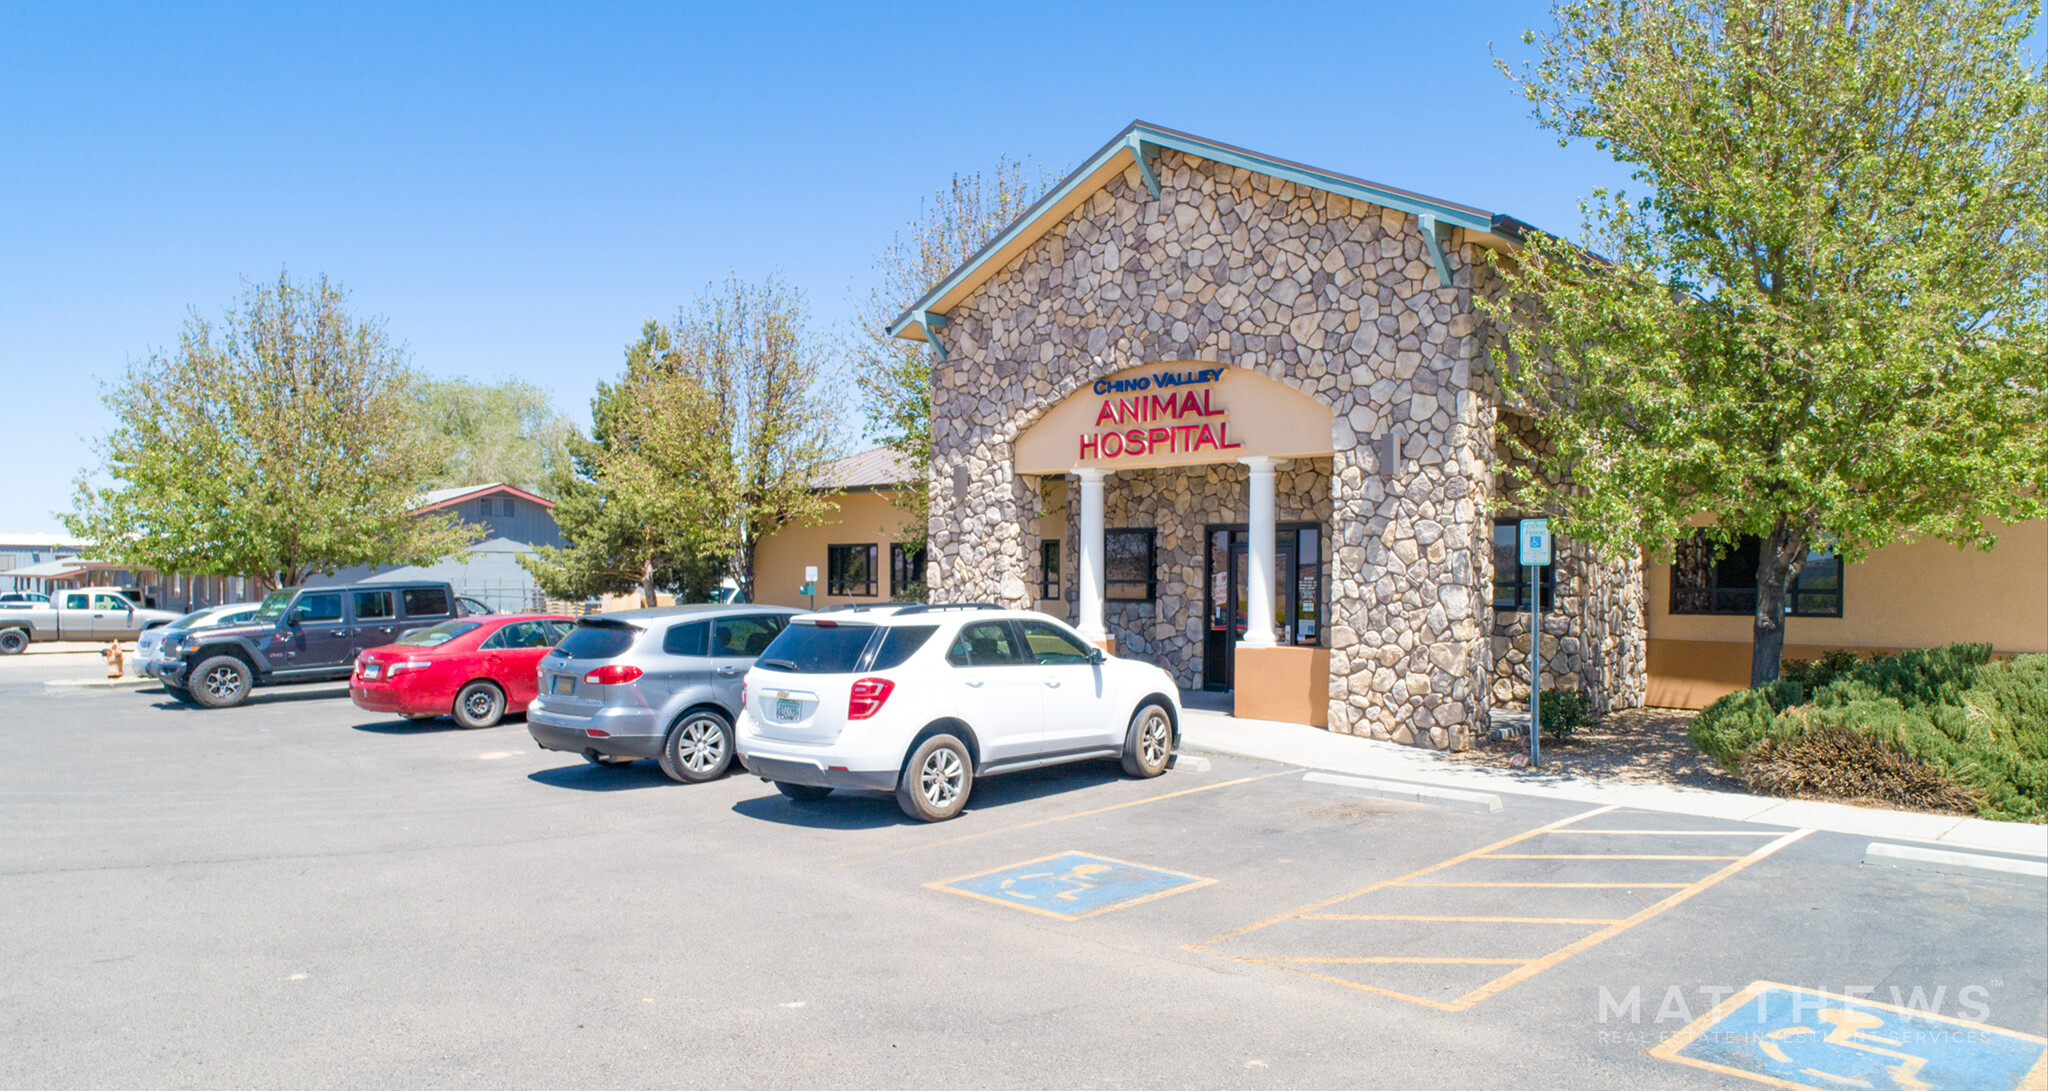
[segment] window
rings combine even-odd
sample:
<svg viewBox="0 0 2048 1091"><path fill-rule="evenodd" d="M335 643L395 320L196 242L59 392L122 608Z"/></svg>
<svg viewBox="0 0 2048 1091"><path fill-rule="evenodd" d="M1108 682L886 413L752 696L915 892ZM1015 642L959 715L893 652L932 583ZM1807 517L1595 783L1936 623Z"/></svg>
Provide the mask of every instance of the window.
<svg viewBox="0 0 2048 1091"><path fill-rule="evenodd" d="M135 608L131 602L119 595L104 593L98 593L93 596L93 609L105 611L126 611Z"/></svg>
<svg viewBox="0 0 2048 1091"><path fill-rule="evenodd" d="M927 642L937 629L936 625L917 625L913 626L894 626L887 628L882 642L869 669L880 671L898 667Z"/></svg>
<svg viewBox="0 0 2048 1091"><path fill-rule="evenodd" d="M515 515L515 511L514 500L510 498L502 498L500 505L500 513L505 516L509 517Z"/></svg>
<svg viewBox="0 0 2048 1091"><path fill-rule="evenodd" d="M513 650L543 648L551 646L555 639L555 632L546 622L530 621L505 625L483 642L480 649L487 650L504 649Z"/></svg>
<svg viewBox="0 0 2048 1091"><path fill-rule="evenodd" d="M426 628L414 630L400 636L396 643L407 646L438 647L479 628L479 622L447 621Z"/></svg>
<svg viewBox="0 0 2048 1091"><path fill-rule="evenodd" d="M448 592L442 588L410 588L403 591L403 602L405 614L409 618L446 615L451 612Z"/></svg>
<svg viewBox="0 0 2048 1091"><path fill-rule="evenodd" d="M492 507L492 502L488 497L479 501L479 514L487 518L493 514Z"/></svg>
<svg viewBox="0 0 2048 1091"><path fill-rule="evenodd" d="M1041 665L1064 665L1087 664L1091 658L1089 646L1059 627L1047 622L1027 620L1021 622L1026 643L1037 663Z"/></svg>
<svg viewBox="0 0 2048 1091"><path fill-rule="evenodd" d="M1734 548L1717 557L1718 545L1702 531L1679 543L1671 570L1670 612L1674 614L1751 615L1757 608L1757 567L1760 557L1761 539L1744 535ZM1787 614L1814 617L1842 617L1844 591L1842 562L1837 554L1812 550L1787 597Z"/></svg>
<svg viewBox="0 0 2048 1091"><path fill-rule="evenodd" d="M1064 597L1060 570L1063 542L1055 541L1041 541L1041 582L1039 598L1043 600L1056 600Z"/></svg>
<svg viewBox="0 0 2048 1091"><path fill-rule="evenodd" d="M1527 612L1530 602L1527 569L1519 563L1519 519L1495 520L1493 531L1493 550L1494 573L1493 606L1498 612ZM1539 568L1543 611L1548 612L1555 608L1556 563ZM1558 556L1553 538L1553 561Z"/></svg>
<svg viewBox="0 0 2048 1091"><path fill-rule="evenodd" d="M1122 528L1105 531L1105 598L1114 601L1152 601L1156 596L1156 568L1155 531L1150 528Z"/></svg>
<svg viewBox="0 0 2048 1091"><path fill-rule="evenodd" d="M666 654L678 656L706 656L708 652L708 641L709 623L700 621L672 626L666 632L663 642L663 650Z"/></svg>
<svg viewBox="0 0 2048 1091"><path fill-rule="evenodd" d="M878 548L876 544L859 545L832 545L828 547L827 595L872 597L876 595L876 567Z"/></svg>
<svg viewBox="0 0 2048 1091"><path fill-rule="evenodd" d="M573 622L556 620L548 623L551 627L551 634L549 640L550 645L558 643L570 633L575 627Z"/></svg>
<svg viewBox="0 0 2048 1091"><path fill-rule="evenodd" d="M613 623L601 625L589 624L580 625L556 647L560 655L569 660L600 659L611 659L626 652L633 644L637 631L629 627ZM467 622L473 626L479 623Z"/></svg>
<svg viewBox="0 0 2048 1091"><path fill-rule="evenodd" d="M875 627L842 625L829 628L813 624L795 624L787 627L771 644L758 661L758 666L771 670L809 674L841 674L853 672L869 642L875 635Z"/></svg>
<svg viewBox="0 0 2048 1091"><path fill-rule="evenodd" d="M89 610L89 595L82 594L67 594L64 598L64 608L68 610Z"/></svg>
<svg viewBox="0 0 2048 1091"><path fill-rule="evenodd" d="M301 597L294 611L302 622L334 622L342 619L342 595L338 593L307 594Z"/></svg>
<svg viewBox="0 0 2048 1091"><path fill-rule="evenodd" d="M947 661L953 666L990 666L1023 665L1026 661L1018 645L1013 631L1007 622L991 621L967 624L963 626L947 655Z"/></svg>
<svg viewBox="0 0 2048 1091"><path fill-rule="evenodd" d="M389 591L358 591L353 594L356 621L363 621L391 619L395 616L392 596Z"/></svg>
<svg viewBox="0 0 2048 1091"><path fill-rule="evenodd" d="M777 615L726 618L715 620L713 634L713 654L720 656L756 658L764 651L783 627L783 619Z"/></svg>
<svg viewBox="0 0 2048 1091"><path fill-rule="evenodd" d="M890 548L891 558L891 595L901 596L912 584L922 585L925 581L926 561L926 551L922 548L908 553L902 543L892 543Z"/></svg>

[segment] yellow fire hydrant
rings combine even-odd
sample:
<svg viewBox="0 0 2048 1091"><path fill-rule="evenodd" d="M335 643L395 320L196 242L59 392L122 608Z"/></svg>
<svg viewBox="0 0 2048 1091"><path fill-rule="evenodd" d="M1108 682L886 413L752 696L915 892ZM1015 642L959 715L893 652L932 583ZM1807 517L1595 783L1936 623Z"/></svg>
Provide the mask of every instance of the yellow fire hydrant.
<svg viewBox="0 0 2048 1091"><path fill-rule="evenodd" d="M124 654L122 646L119 641L112 641L102 653L107 663L107 678L122 678L124 671Z"/></svg>

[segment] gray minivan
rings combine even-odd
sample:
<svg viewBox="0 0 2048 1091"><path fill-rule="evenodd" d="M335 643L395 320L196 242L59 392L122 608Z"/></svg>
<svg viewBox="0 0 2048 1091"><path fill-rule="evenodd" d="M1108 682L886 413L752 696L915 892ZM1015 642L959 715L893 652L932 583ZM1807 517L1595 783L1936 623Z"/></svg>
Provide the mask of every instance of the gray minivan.
<svg viewBox="0 0 2048 1091"><path fill-rule="evenodd" d="M591 764L608 766L652 758L675 781L690 783L713 780L731 767L734 751L733 721L742 705L741 682L757 657L800 609L760 605L706 604L603 613L578 619L576 628L539 662L537 696L526 711L529 732L541 748L581 754Z"/></svg>

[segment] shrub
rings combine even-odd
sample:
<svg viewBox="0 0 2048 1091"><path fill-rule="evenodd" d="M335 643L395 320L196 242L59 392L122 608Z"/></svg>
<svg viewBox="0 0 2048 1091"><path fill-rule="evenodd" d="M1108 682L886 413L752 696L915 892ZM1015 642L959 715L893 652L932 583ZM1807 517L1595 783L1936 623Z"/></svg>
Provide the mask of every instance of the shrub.
<svg viewBox="0 0 2048 1091"><path fill-rule="evenodd" d="M1726 696L1699 713L1688 730L1694 745L1729 771L1756 780L1762 761L1775 771L1763 781L1780 790L1806 789L1824 794L1863 790L1873 784L1914 786L1916 805L1940 808L1968 795L1983 817L2040 821L2048 818L2048 655L2021 656L2009 663L1990 663L1986 644L1957 644L1847 665L1835 677L1807 693L1792 679ZM1876 762L1870 748L1835 738L1842 731L1856 735L1924 773L1926 777ZM1824 776L1815 771L1823 755L1857 768L1838 768Z"/></svg>
<svg viewBox="0 0 2048 1091"><path fill-rule="evenodd" d="M1579 728L1589 726L1593 721L1588 700L1584 695L1576 691L1563 691L1555 689L1543 689L1539 701L1539 714L1543 733L1561 742L1569 741Z"/></svg>
<svg viewBox="0 0 2048 1091"><path fill-rule="evenodd" d="M1809 691L1825 686L1837 678L1858 666L1862 661L1854 652L1844 649L1836 649L1826 652L1819 660L1789 660L1784 662L1781 671L1781 680L1795 682Z"/></svg>

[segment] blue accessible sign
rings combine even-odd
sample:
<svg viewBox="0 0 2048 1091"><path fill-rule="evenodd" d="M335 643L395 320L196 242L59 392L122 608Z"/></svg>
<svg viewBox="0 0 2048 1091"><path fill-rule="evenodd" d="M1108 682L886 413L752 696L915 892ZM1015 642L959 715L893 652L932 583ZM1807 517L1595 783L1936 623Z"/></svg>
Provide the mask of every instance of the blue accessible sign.
<svg viewBox="0 0 2048 1091"><path fill-rule="evenodd" d="M1649 1052L1661 1059L1785 1088L1927 1088L2018 1089L2048 1086L2048 1039L1926 1011L1767 982L1756 982Z"/></svg>
<svg viewBox="0 0 2048 1091"><path fill-rule="evenodd" d="M950 880L925 884L931 888L1004 905L1064 920L1076 920L1208 885L1214 880L1079 852L1067 852Z"/></svg>

